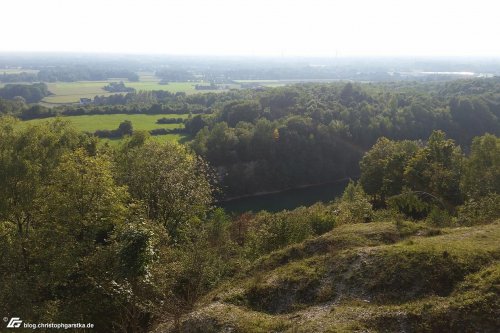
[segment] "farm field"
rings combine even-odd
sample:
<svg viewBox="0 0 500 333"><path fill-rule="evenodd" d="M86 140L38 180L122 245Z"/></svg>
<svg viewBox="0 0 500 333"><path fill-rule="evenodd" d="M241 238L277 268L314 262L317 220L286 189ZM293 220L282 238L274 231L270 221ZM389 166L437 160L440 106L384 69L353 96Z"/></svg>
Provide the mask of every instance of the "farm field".
<svg viewBox="0 0 500 333"><path fill-rule="evenodd" d="M182 92L189 94L197 93L195 86L199 82L174 82L164 85L159 83L159 78L155 77L154 73L146 72L139 72L140 81L136 82L130 82L126 79L120 78L116 78L100 81L57 82L51 83L47 83L49 91L54 94L43 99L42 102L48 106L60 104L78 103L81 98L93 98L97 95L108 96L112 94L102 88L112 82L117 82L121 81L125 82L126 86L131 87L138 91L145 90L161 90L168 91L173 93ZM213 91L221 91L219 90L208 90L202 92Z"/></svg>
<svg viewBox="0 0 500 333"><path fill-rule="evenodd" d="M112 81L79 81L75 82L61 82L47 83L48 89L53 95L45 97L42 102L49 104L55 104L76 103L80 102L80 98L92 98L98 95L108 96L112 94L102 88Z"/></svg>
<svg viewBox="0 0 500 333"><path fill-rule="evenodd" d="M184 114L166 114L154 115L132 114L113 114L111 115L86 115L61 117L62 119L70 121L77 129L87 132L94 132L97 130L112 130L117 128L122 121L129 120L131 121L134 130L149 130L161 128L169 128L167 129L179 128L183 126L182 124L157 124L156 121L161 118L187 118L188 115ZM179 141L186 137L185 135L179 134L168 134L166 135L154 136L153 139L160 141ZM48 119L35 119L20 123L25 125L30 124L36 124L50 120ZM103 141L117 142L120 140L111 140L107 139Z"/></svg>
<svg viewBox="0 0 500 333"><path fill-rule="evenodd" d="M182 92L189 94L209 92L220 92L225 90L204 90L200 91L195 89L196 84L208 84L203 82L173 82L166 84L160 84L160 79L155 76L153 72L139 72L140 81L136 82L131 82L123 78L114 78L106 80L96 81L57 82L46 83L49 91L53 94L44 98L41 102L41 104L48 107L63 104L68 104L79 103L81 98L93 98L96 96L109 96L116 93L110 93L102 88L112 82L124 81L127 87L131 87L139 91L144 91L159 90L168 91L173 93ZM0 74L6 73L11 74L23 72L34 73L39 72L36 70L12 69L0 69ZM239 84L227 85L231 88L240 88ZM4 83L0 83L0 88L4 86ZM26 82L21 84L31 84Z"/></svg>

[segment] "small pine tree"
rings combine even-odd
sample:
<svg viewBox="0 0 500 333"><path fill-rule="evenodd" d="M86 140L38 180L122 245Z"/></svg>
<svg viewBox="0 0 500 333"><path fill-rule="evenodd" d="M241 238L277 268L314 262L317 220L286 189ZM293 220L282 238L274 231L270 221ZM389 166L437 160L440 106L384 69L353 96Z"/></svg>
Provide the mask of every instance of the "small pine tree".
<svg viewBox="0 0 500 333"><path fill-rule="evenodd" d="M338 205L337 214L338 212L337 220L339 224L348 223L362 223L371 221L373 216L373 209L367 195L363 190L361 185L352 181L351 181L346 188Z"/></svg>

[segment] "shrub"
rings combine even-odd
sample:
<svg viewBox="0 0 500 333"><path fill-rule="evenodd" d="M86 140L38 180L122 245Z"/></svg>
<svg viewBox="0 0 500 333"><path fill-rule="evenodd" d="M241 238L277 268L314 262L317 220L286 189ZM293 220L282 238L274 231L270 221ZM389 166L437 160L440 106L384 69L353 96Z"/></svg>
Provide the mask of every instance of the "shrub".
<svg viewBox="0 0 500 333"><path fill-rule="evenodd" d="M406 189L401 194L393 196L388 199L388 205L391 210L401 213L408 217L419 219L426 217L429 213L431 209L430 203L425 202L414 192Z"/></svg>
<svg viewBox="0 0 500 333"><path fill-rule="evenodd" d="M351 181L346 188L337 207L337 220L339 224L348 223L355 223L370 222L373 217L373 209L368 197L363 190L360 184Z"/></svg>
<svg viewBox="0 0 500 333"><path fill-rule="evenodd" d="M164 117L159 119L155 122L158 124L180 124L184 122L184 119L182 118L170 118Z"/></svg>
<svg viewBox="0 0 500 333"><path fill-rule="evenodd" d="M240 244L244 244L246 253L249 258L254 259L262 255L287 246L291 244L300 242L311 236L324 234L334 228L337 222L334 209L336 205L327 205L318 203L310 207L300 207L291 211L284 211L277 213L262 212L252 216L245 215L243 219L237 220L232 231L233 237Z"/></svg>
<svg viewBox="0 0 500 333"><path fill-rule="evenodd" d="M436 207L433 207L428 215L426 220L432 225L440 227L449 226L452 224L452 219L449 213L445 210L440 209Z"/></svg>
<svg viewBox="0 0 500 333"><path fill-rule="evenodd" d="M468 201L463 205L458 208L458 223L461 225L466 225L468 226L478 224L489 223L496 219L500 218L500 195L496 193L492 193L477 199L472 199Z"/></svg>

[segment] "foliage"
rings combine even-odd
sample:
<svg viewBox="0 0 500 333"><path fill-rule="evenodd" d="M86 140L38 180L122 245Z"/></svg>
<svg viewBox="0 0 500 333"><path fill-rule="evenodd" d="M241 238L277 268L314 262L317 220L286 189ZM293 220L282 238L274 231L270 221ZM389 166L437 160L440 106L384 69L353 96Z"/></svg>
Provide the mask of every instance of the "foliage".
<svg viewBox="0 0 500 333"><path fill-rule="evenodd" d="M239 227L239 231L235 238L242 245L247 257L252 260L257 258L262 255L301 241L315 235L320 235L331 230L337 223L337 218L334 211L335 207L331 205L325 205L318 203L310 207L300 207L291 211L284 211L272 214L267 212L261 212L253 216L246 220L246 216L240 217L238 221L232 222L236 224L244 223L244 225Z"/></svg>
<svg viewBox="0 0 500 333"><path fill-rule="evenodd" d="M124 120L124 121L120 123L117 129L113 130L98 130L93 134L96 136L100 138L120 138L127 135L132 135L133 131L133 129L132 122L128 120Z"/></svg>
<svg viewBox="0 0 500 333"><path fill-rule="evenodd" d="M500 138L487 134L483 136L474 138L472 143L470 156L465 160L461 182L461 189L468 198L475 198L495 192L499 193L500 187Z"/></svg>
<svg viewBox="0 0 500 333"><path fill-rule="evenodd" d="M428 219L431 223L443 226L451 223L451 216L455 214L455 208L466 200L466 204L460 208L460 223L465 224L475 223L471 220L477 219L477 223L484 223L484 218L494 219L498 213L493 209L495 196L500 188L500 176L498 162L498 137L488 134L474 139L469 156L463 155L459 146L455 145L453 141L446 138L443 132L437 131L430 136L426 145L420 147L415 143L405 141L401 142L395 142L385 139L380 139L374 147L366 153L361 163L361 184L374 198L383 204L387 204L393 209L413 218L420 219L430 214ZM389 167L390 161L394 161L397 154L393 151L397 148L410 147L410 153L403 153L404 158L399 158L398 162ZM485 212L479 212L480 206ZM386 199L387 194L393 195ZM384 186L384 182L390 186Z"/></svg>
<svg viewBox="0 0 500 333"><path fill-rule="evenodd" d="M117 93L122 92L127 92L125 93L131 92L135 92L135 89L130 87L126 87L123 81L119 81L121 82L111 82L103 88L105 90L109 92Z"/></svg>
<svg viewBox="0 0 500 333"><path fill-rule="evenodd" d="M60 66L43 68L39 71L37 76L39 81L46 82L50 82L61 81L65 82L84 81L101 81L110 78L127 78L131 81L138 81L139 79L138 75L130 70L119 68L110 68L106 65L101 68L91 68L88 66Z"/></svg>
<svg viewBox="0 0 500 333"><path fill-rule="evenodd" d="M418 219L425 217L430 211L432 207L432 205L421 197L420 192L416 192L411 190L405 187L400 194L392 196L388 200L388 204L389 208L397 212L401 212L406 216ZM427 197L425 193L423 197Z"/></svg>
<svg viewBox="0 0 500 333"><path fill-rule="evenodd" d="M373 216L372 204L369 201L367 196L363 190L362 185L351 181L345 189L340 201L337 206L337 221L339 224L350 223L355 223L370 222Z"/></svg>
<svg viewBox="0 0 500 333"><path fill-rule="evenodd" d="M440 131L435 131L430 135L427 145L423 149L419 150L406 166L404 176L407 182L413 190L426 192L441 198L447 203L453 205L459 204L462 200L462 196L459 187L462 155L459 147L456 147L453 141L446 138L445 134Z"/></svg>
<svg viewBox="0 0 500 333"><path fill-rule="evenodd" d="M490 194L474 199L470 199L464 203L464 205L458 207L458 223L462 225L472 225L477 224L490 223L496 219L500 216L500 193L490 193Z"/></svg>
<svg viewBox="0 0 500 333"><path fill-rule="evenodd" d="M128 186L129 191L133 198L142 201L147 217L156 221L164 226L174 242L184 240L183 229L186 225L204 216L211 202L213 189L211 182L207 177L208 169L203 161L189 154L185 148L175 143L160 143L152 141L146 141L143 145L130 147L130 143L135 142L134 137L127 142L123 143L121 149L116 158L118 177L121 183Z"/></svg>
<svg viewBox="0 0 500 333"><path fill-rule="evenodd" d="M54 107L51 112L64 115L117 114L193 114L186 122L186 131L195 141L193 149L219 171L220 180L229 197L334 181L339 179L359 176L358 162L366 151L382 136L392 140L426 140L434 130L442 130L466 150L472 137L487 132L500 135L498 78L444 83L356 83L304 84L277 88L253 89L194 95L176 94L163 91L139 91L126 94L96 97L93 105ZM379 144L380 152L387 151L389 157L380 164L387 169L384 180L376 168L370 168L371 160L367 157L365 169L372 169L374 177L368 176L361 180L376 206L383 206L385 197L397 194L400 189L401 167L414 153L415 143L406 142L398 144ZM456 164L432 180L420 170L408 173L409 177L424 177L427 184L419 184L419 189L436 195L435 190L443 190L444 201L452 206L462 200L454 188L444 189L456 175ZM34 112L31 116L44 117L50 114ZM436 160L433 164L436 169L444 162ZM419 158L424 159L432 156L424 153ZM390 176L388 170L393 170L394 174Z"/></svg>
<svg viewBox="0 0 500 333"><path fill-rule="evenodd" d="M177 124L184 123L184 119L182 118L168 118L165 117L157 119L156 123L159 124Z"/></svg>
<svg viewBox="0 0 500 333"><path fill-rule="evenodd" d="M219 103L213 103L210 107L213 114L194 117L186 122L186 129L196 137L192 147L213 165L220 168L223 173L222 180L230 196L280 189L337 180L341 178L358 176L358 162L365 150L383 136L389 139L381 139L362 164L365 176L361 181L366 190L378 205L383 205L386 197L400 193L403 177L423 178L417 189L434 194L441 190L444 199L452 205L459 203L462 199L456 188L444 188L452 185L460 169L459 152L454 151L454 143L431 132L438 129L446 130L449 135L463 145L469 144L470 137L485 130L498 134L500 129L496 120L497 107L487 101L491 96L473 96L479 102L466 109L469 114L488 114L487 127L469 129L467 123L454 110L453 94L444 89L435 96L428 93L427 86L413 87L396 85L406 93L401 93L386 85L339 84L326 85L312 84L270 89L252 95L241 93L237 95L221 94ZM430 142L427 149L415 156L421 143L406 141L396 143L393 139L423 140L429 137ZM434 159L429 170L417 170L425 159ZM409 159L415 159L408 173L404 169ZM451 145L451 151L445 152L447 145ZM384 159L379 159L377 155L384 155ZM472 85L481 84L473 81Z"/></svg>
<svg viewBox="0 0 500 333"><path fill-rule="evenodd" d="M31 85L21 84L6 84L4 87L0 88L0 98L13 99L18 96L22 97L26 102L31 103L35 103L41 101L42 99L50 94L48 90L47 85L43 83L36 83Z"/></svg>
<svg viewBox="0 0 500 333"><path fill-rule="evenodd" d="M366 153L360 163L361 173L360 183L367 194L378 197L378 201L384 202L386 198L400 193L404 184L404 169L408 162L414 155L418 149L418 143L410 141L391 141L384 137L379 139L375 145Z"/></svg>
<svg viewBox="0 0 500 333"><path fill-rule="evenodd" d="M228 236L227 218L222 212L208 218L206 227L200 220L208 211L212 190L202 164L184 149L176 145L162 145L152 142L138 131L116 155L106 147L99 149L92 138L80 133L61 120L27 127L18 127L14 118L0 118L0 236L1 244L0 282L4 288L0 293L0 309L8 316L17 315L37 321L68 322L78 320L95 322L98 332L121 331L143 332L147 330L154 316L168 308L183 309L182 302L188 300L191 304L210 287L216 284L224 275L234 271L233 262L225 259L233 253ZM155 212L169 212L169 217L152 214L146 203L133 199L157 179L155 191L160 189ZM134 177L123 177L130 169L137 173ZM146 171L160 170L158 179ZM195 272L199 273L198 282L191 284ZM169 246L182 239L183 247ZM162 288L166 281L173 281L166 290ZM143 174L153 177L144 184ZM129 158L141 159L141 163L135 164ZM129 181L130 187L119 185L123 181ZM148 191L150 199L158 193ZM145 168L144 173L138 173L136 168ZM179 223L178 233L172 226ZM169 298L173 292L177 298ZM179 272L175 267L183 267Z"/></svg>

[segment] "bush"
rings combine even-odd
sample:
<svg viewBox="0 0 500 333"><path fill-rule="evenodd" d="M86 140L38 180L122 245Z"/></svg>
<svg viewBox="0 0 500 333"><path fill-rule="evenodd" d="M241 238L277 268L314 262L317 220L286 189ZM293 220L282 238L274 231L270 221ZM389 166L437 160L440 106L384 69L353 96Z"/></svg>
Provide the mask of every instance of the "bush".
<svg viewBox="0 0 500 333"><path fill-rule="evenodd" d="M133 133L133 127L131 121L127 120L122 121L117 129L115 130L98 130L94 132L94 135L100 138L120 138L126 135L132 135Z"/></svg>
<svg viewBox="0 0 500 333"><path fill-rule="evenodd" d="M244 243L247 256L254 259L259 256L287 246L291 244L300 242L314 235L320 235L329 231L336 225L336 218L334 210L335 206L318 203L310 207L300 207L291 211L284 211L276 213L261 212L252 217L245 216L245 221L239 221L239 224L244 224L244 227L238 229L245 229L243 237L240 231L235 238L240 244Z"/></svg>
<svg viewBox="0 0 500 333"><path fill-rule="evenodd" d="M423 201L414 191L404 190L401 194L390 197L387 201L388 203L388 207L392 210L403 214L407 217L416 219L420 219L426 217L429 213L432 207L428 203Z"/></svg>
<svg viewBox="0 0 500 333"><path fill-rule="evenodd" d="M477 199L472 199L468 201L463 205L458 208L458 222L460 225L464 225L468 226L473 225L493 222L496 219L500 218L500 195L496 193L492 193Z"/></svg>
<svg viewBox="0 0 500 333"><path fill-rule="evenodd" d="M184 122L184 119L182 118L168 118L164 117L159 119L155 122L158 124L180 124Z"/></svg>
<svg viewBox="0 0 500 333"><path fill-rule="evenodd" d="M336 224L336 218L334 214L331 206L326 206L322 204L318 203L308 208L309 212L308 217L308 223L310 224L313 231L315 235L320 235L325 233L333 229Z"/></svg>
<svg viewBox="0 0 500 333"><path fill-rule="evenodd" d="M373 217L373 209L368 197L363 190L360 184L351 181L346 188L340 201L337 207L337 220L339 224L348 223L357 223L370 222Z"/></svg>
<svg viewBox="0 0 500 333"><path fill-rule="evenodd" d="M452 219L449 213L445 210L440 209L436 207L433 207L428 215L426 220L432 225L440 227L450 226L452 223Z"/></svg>

